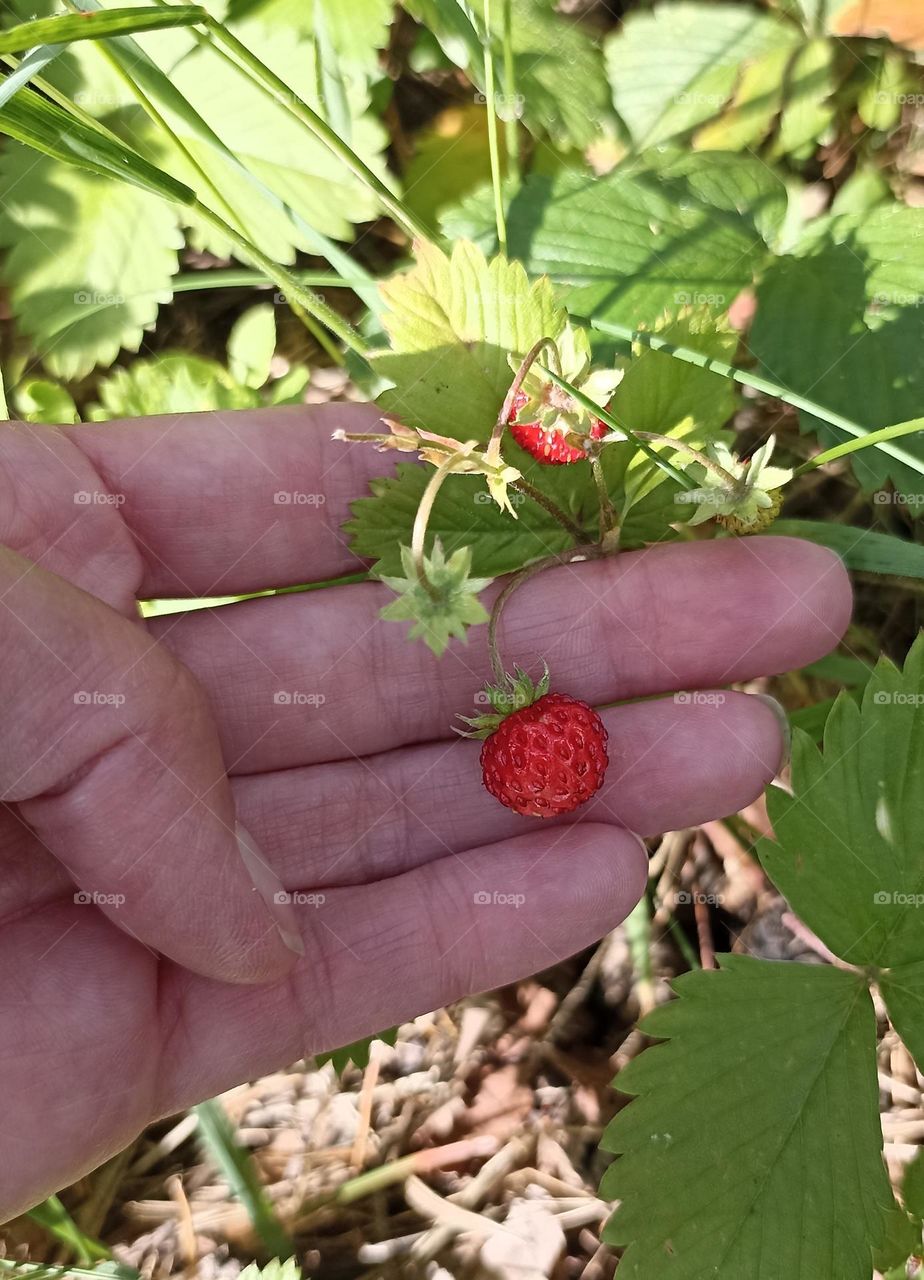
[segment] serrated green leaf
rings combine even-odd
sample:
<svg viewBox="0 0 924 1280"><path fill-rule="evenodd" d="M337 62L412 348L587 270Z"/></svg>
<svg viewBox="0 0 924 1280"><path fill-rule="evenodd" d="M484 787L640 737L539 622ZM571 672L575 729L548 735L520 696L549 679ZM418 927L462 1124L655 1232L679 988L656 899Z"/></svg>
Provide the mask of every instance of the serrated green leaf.
<svg viewBox="0 0 924 1280"><path fill-rule="evenodd" d="M924 960L908 964L896 964L880 977L880 988L887 1005L890 1017L919 1066L924 1065ZM919 936L921 929L921 919L924 915L924 874L917 882L912 901L908 908L909 912L917 912Z"/></svg>
<svg viewBox="0 0 924 1280"><path fill-rule="evenodd" d="M632 13L606 42L605 59L616 109L637 144L651 146L689 130L718 114L732 91L741 65L777 47L793 48L799 36L794 28L749 5L694 3L660 3L649 11Z"/></svg>
<svg viewBox="0 0 924 1280"><path fill-rule="evenodd" d="M200 5L173 5L166 8L153 7L117 8L82 14L62 14L16 25L0 33L0 53L17 53L44 44L67 44L77 41L99 39L106 36L163 29L202 22L207 13Z"/></svg>
<svg viewBox="0 0 924 1280"><path fill-rule="evenodd" d="M23 420L31 422L59 425L72 424L79 421L79 414L75 403L69 392L59 384L41 379L30 379L20 384L16 389L14 397L18 413Z"/></svg>
<svg viewBox="0 0 924 1280"><path fill-rule="evenodd" d="M235 322L228 339L228 359L231 376L239 383L252 388L261 388L269 378L270 367L276 344L276 329L274 307L266 302L250 308Z"/></svg>
<svg viewBox="0 0 924 1280"><path fill-rule="evenodd" d="M622 1202L604 1234L609 1243L628 1246L618 1267L629 1280L851 1280L870 1280L872 1248L883 1239L886 1213L893 1202L881 1152L875 1053L877 1022L863 978L835 968L725 956L719 972L697 971L677 981L678 1000L646 1018L642 1029L669 1042L647 1051L617 1077L618 1089L638 1096L619 1112L606 1131L603 1147L621 1154L603 1178L602 1196Z"/></svg>
<svg viewBox="0 0 924 1280"><path fill-rule="evenodd" d="M361 1071L368 1065L372 1043L377 1040L393 1046L396 1042L399 1027L394 1028L364 1038L344 1047L315 1055L315 1062L319 1067L330 1061L338 1077L351 1064Z"/></svg>
<svg viewBox="0 0 924 1280"><path fill-rule="evenodd" d="M236 383L228 371L216 362L204 358L180 354L166 354L147 360L136 360L127 368L118 368L98 385L99 403L91 405L88 416L93 421L219 410L252 408L261 403L255 390Z"/></svg>
<svg viewBox="0 0 924 1280"><path fill-rule="evenodd" d="M351 0L348 5L339 0L320 0L333 47L348 69L355 68L372 73L378 70L378 51L386 47L389 29L394 15L393 0ZM316 34L313 6L301 0L231 0L226 19L233 24L252 17L270 30L286 27L303 35Z"/></svg>
<svg viewBox="0 0 924 1280"><path fill-rule="evenodd" d="M302 1272L295 1256L282 1260L275 1258L261 1267L255 1262L250 1264L239 1273L239 1280L301 1280Z"/></svg>
<svg viewBox="0 0 924 1280"><path fill-rule="evenodd" d="M177 251L183 244L172 207L149 192L40 156L21 146L7 146L0 157L0 180L6 190L0 216L0 245L8 249L1 271L20 330L32 338L49 372L64 379L83 377L97 364L112 365L120 349L138 350L145 328L155 321L159 305L172 299L171 278L177 267ZM12 109L23 95L7 106Z"/></svg>
<svg viewBox="0 0 924 1280"><path fill-rule="evenodd" d="M543 336L557 338L565 326L565 312L555 302L549 280L529 281L521 265L496 256L490 263L472 244L458 242L449 257L433 244L418 244L416 265L409 271L391 278L380 287L388 309L382 322L391 340L391 351L373 356L374 369L395 385L377 398L382 409L409 424L459 439L487 441L513 376L507 359L510 354L522 356Z"/></svg>
<svg viewBox="0 0 924 1280"><path fill-rule="evenodd" d="M758 848L763 866L796 912L845 962L882 969L916 964L924 958L924 866L919 852L924 814L924 639L917 639L901 672L886 659L880 660L864 691L860 707L846 695L839 700L826 723L823 753L803 735L794 736L792 771L793 797L775 789L768 792L768 807L777 842L763 840Z"/></svg>
<svg viewBox="0 0 924 1280"><path fill-rule="evenodd" d="M797 254L776 259L757 288L758 309L751 333L751 348L769 375L793 391L800 392L872 430L919 417L924 396L924 370L919 359L924 332L924 210L890 204L867 212L830 218L811 228L797 248ZM852 469L865 490L879 489L891 478L903 495L924 497L922 476L876 448L851 455ZM799 416L803 429L815 433L827 447L850 438L844 432L804 413ZM924 460L924 445L912 436L902 441L903 449Z"/></svg>
<svg viewBox="0 0 924 1280"><path fill-rule="evenodd" d="M509 254L522 260L531 275L547 274L555 281L573 286L562 293L571 313L634 324L656 322L666 310L676 311L685 305L707 306L722 314L769 257L764 237L775 236L785 209L785 192L780 180L758 161L723 152L652 156L599 179L572 172L530 178L511 196L507 211ZM468 235L488 253L494 252L496 237L490 191L472 196L442 218L443 231L451 237Z"/></svg>

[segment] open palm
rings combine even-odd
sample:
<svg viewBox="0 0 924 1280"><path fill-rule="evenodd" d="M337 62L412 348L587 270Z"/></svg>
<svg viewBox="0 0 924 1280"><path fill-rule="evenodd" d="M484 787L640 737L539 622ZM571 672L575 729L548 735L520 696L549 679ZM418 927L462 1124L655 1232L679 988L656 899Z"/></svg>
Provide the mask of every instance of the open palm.
<svg viewBox="0 0 924 1280"><path fill-rule="evenodd" d="M255 600L228 608L139 621L136 600L154 596L227 595L335 577L359 568L339 529L351 500L392 463L364 449L329 442L333 427L371 431L376 414L367 406L193 416L56 429L15 425L0 430L0 638L2 642L0 771L0 1089L5 1105L0 1220L31 1205L120 1148L149 1121L314 1051L337 1046L459 997L532 973L592 942L624 917L644 889L647 861L638 837L728 814L753 799L776 772L783 748L777 715L762 700L736 693L638 701L604 711L612 762L600 794L569 820L544 824L508 813L481 789L477 746L450 731L489 673L482 627L439 661L377 612L390 593L375 582ZM848 622L851 595L841 563L821 548L775 537L662 547L544 573L517 592L503 620L503 652L527 668L549 661L557 688L597 704L722 686L815 660L834 645Z"/></svg>

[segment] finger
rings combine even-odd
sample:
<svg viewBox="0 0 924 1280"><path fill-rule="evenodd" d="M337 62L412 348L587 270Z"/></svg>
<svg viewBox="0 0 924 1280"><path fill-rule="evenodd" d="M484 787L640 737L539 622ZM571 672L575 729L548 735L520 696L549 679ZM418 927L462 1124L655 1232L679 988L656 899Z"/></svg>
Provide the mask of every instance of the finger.
<svg viewBox="0 0 924 1280"><path fill-rule="evenodd" d="M472 847L542 828L500 806L482 786L478 742L428 744L366 758L234 779L235 802L244 823L254 832L274 870L288 889L368 883ZM608 709L601 713L609 735L609 766L600 792L577 812L557 821L561 824L583 821L610 823L645 835L691 826L738 811L758 797L779 768L784 749L779 714L764 700L744 694L712 691L696 694L683 701L661 700Z"/></svg>
<svg viewBox="0 0 924 1280"><path fill-rule="evenodd" d="M366 493L370 477L394 473L394 456L377 454L369 445L348 445L329 438L336 427L359 433L382 430L379 412L371 405L335 404L318 407L283 407L260 411L168 415L123 423L85 424L66 429L68 438L88 457L119 502L119 512L133 533L145 565L139 596L226 595L330 578L365 567L350 550L341 526L349 515L349 504Z"/></svg>
<svg viewBox="0 0 924 1280"><path fill-rule="evenodd" d="M176 1026L197 1026L195 1045L174 1053L168 1025L162 1052L163 1084L159 1112L166 1113L323 1048L336 1047L472 993L504 984L553 964L599 938L624 918L645 889L648 862L642 844L632 835L615 828L591 824L572 828L545 829L466 852L369 886L330 890L319 904L299 907L306 955L289 982L257 993L176 976L164 997L177 1002Z"/></svg>
<svg viewBox="0 0 924 1280"><path fill-rule="evenodd" d="M546 660L558 690L598 703L682 689L709 688L801 666L831 650L846 627L852 598L842 561L824 548L788 538L764 537L655 547L606 560L549 570L513 594L501 628L501 648L508 661L537 671ZM253 601L226 609L157 620L153 629L204 682L214 707L225 751L241 773L380 752L403 744L449 737L457 713L467 714L490 668L484 628L474 629L468 647L454 643L439 660L420 642L409 643L403 627L377 618L379 606L391 596L383 586L367 584L302 595Z"/></svg>
<svg viewBox="0 0 924 1280"><path fill-rule="evenodd" d="M70 872L78 889L75 903L103 912L134 937L196 971L228 980L265 981L283 974L294 962L273 897L276 885L266 863L236 828L233 803L214 727L204 696L189 673L139 628L92 597L0 547L0 648L4 654L0 683L4 722L0 743L0 801L13 804L39 840Z"/></svg>

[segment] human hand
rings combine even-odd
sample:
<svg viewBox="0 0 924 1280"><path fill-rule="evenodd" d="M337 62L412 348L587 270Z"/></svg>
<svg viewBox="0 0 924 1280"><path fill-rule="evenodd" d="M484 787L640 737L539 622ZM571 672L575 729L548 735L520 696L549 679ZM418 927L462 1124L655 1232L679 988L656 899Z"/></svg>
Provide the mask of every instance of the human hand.
<svg viewBox="0 0 924 1280"><path fill-rule="evenodd" d="M641 702L605 710L611 760L603 790L570 819L539 824L503 809L481 788L477 744L454 738L452 717L468 709L488 670L483 627L439 660L376 615L391 593L376 582L251 601L230 608L138 621L137 598L233 594L334 577L358 569L339 527L371 475L392 469L389 459L328 441L332 427L372 430L372 407L340 406L186 417L54 429L17 425L0 428L0 619L3 725L0 747L0 1092L5 1104L0 1220L28 1207L124 1146L147 1122L317 1050L338 1046L455 999L541 969L589 944L624 918L646 886L643 836L725 815L753 800L777 770L783 749L778 718L765 702L736 692ZM594 703L719 686L802 665L831 649L847 624L851 596L842 564L823 548L774 537L659 547L545 573L517 591L504 615L503 650L526 668L549 660L558 688ZM274 495L293 490L316 499L278 504ZM240 854L236 817L250 834ZM274 902L283 887L296 901Z"/></svg>

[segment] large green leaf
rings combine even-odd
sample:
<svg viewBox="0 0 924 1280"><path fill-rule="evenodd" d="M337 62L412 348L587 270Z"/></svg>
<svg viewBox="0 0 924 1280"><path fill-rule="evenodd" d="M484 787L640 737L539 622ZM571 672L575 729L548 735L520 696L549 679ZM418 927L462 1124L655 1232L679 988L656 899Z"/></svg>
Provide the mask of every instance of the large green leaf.
<svg viewBox="0 0 924 1280"><path fill-rule="evenodd" d="M573 172L530 178L509 200L507 226L510 254L521 259L531 274L548 273L554 280L572 285L566 296L571 312L634 324L656 322L665 310L676 311L685 305L704 306L723 313L768 259L766 237L773 237L785 211L785 192L780 180L758 161L724 152L654 156L599 179ZM443 217L444 230L451 236L467 235L490 253L496 244L490 191L482 191Z"/></svg>
<svg viewBox="0 0 924 1280"><path fill-rule="evenodd" d="M881 1154L875 1051L877 1020L863 977L831 967L768 962L740 956L725 956L719 972L699 971L677 981L679 1000L652 1013L641 1029L669 1041L645 1052L617 1077L616 1088L638 1096L619 1112L604 1136L603 1147L620 1154L603 1179L602 1195L621 1202L604 1235L611 1244L628 1246L618 1268L624 1280L835 1280L870 1280L873 1248L883 1239L886 1211L894 1204Z"/></svg>
<svg viewBox="0 0 924 1280"><path fill-rule="evenodd" d="M616 109L638 145L652 145L688 130L718 114L733 90L741 65L778 47L792 48L798 41L798 30L749 5L702 3L660 3L650 10L632 13L606 43L606 65Z"/></svg>
<svg viewBox="0 0 924 1280"><path fill-rule="evenodd" d="M21 146L7 146L0 157L0 180L5 192L0 217L0 245L8 248L2 271L19 328L32 338L49 371L62 378L82 377L96 364L112 364L120 349L138 350L145 327L154 323L159 304L171 300L171 277L177 268L177 250L183 245L173 207L146 191L39 155ZM24 94L7 106L12 109Z"/></svg>
<svg viewBox="0 0 924 1280"><path fill-rule="evenodd" d="M792 796L775 789L768 793L768 807L777 842L762 841L759 852L766 870L797 913L837 955L852 964L883 969L917 964L924 959L924 866L920 844L924 815L924 636L916 641L902 671L882 658L866 686L859 706L846 695L839 700L826 723L823 752L803 735L795 735L792 768Z"/></svg>
<svg viewBox="0 0 924 1280"><path fill-rule="evenodd" d="M513 377L507 355L524 355L542 336L557 338L565 325L565 313L555 302L548 279L530 283L522 266L498 256L489 262L473 245L459 241L448 256L432 244L418 244L416 266L380 286L388 309L381 320L391 340L391 351L374 357L374 367L395 386L378 397L381 407L411 425L460 439L487 440Z"/></svg>
<svg viewBox="0 0 924 1280"><path fill-rule="evenodd" d="M850 213L824 221L804 238L796 255L776 259L758 288L758 308L751 335L751 347L768 374L785 386L839 412L871 430L919 417L924 396L924 370L920 358L924 333L924 211L892 204L858 215ZM891 477L903 495L924 496L922 476L879 450L872 447L850 456L854 472L865 489L878 489ZM815 432L826 446L850 438L842 430L802 413L802 428ZM901 448L924 460L924 444L907 436Z"/></svg>

